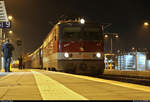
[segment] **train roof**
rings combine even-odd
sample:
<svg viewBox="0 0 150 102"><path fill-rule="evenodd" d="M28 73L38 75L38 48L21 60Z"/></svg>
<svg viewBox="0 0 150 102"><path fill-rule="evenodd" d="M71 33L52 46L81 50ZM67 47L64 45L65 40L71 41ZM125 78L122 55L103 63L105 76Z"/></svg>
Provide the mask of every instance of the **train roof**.
<svg viewBox="0 0 150 102"><path fill-rule="evenodd" d="M62 20L58 21L57 25L58 24L69 23L77 23L81 22L77 19L73 20L72 19L68 20Z"/></svg>
<svg viewBox="0 0 150 102"><path fill-rule="evenodd" d="M59 22L55 25L64 24L81 24L80 21L82 19L73 19L75 20L71 19L69 20L63 20L57 21ZM89 21L85 21L85 24L91 24L98 25L102 25L96 22Z"/></svg>

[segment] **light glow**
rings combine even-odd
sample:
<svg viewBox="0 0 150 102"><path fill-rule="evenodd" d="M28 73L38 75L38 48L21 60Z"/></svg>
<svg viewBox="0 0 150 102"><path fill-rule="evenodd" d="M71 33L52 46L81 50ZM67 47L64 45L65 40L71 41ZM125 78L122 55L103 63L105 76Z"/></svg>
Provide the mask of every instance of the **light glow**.
<svg viewBox="0 0 150 102"><path fill-rule="evenodd" d="M144 26L149 26L149 23L148 22L144 22Z"/></svg>
<svg viewBox="0 0 150 102"><path fill-rule="evenodd" d="M97 53L96 55L98 59L99 58L101 57L101 53Z"/></svg>
<svg viewBox="0 0 150 102"><path fill-rule="evenodd" d="M114 37L119 38L119 36L117 35Z"/></svg>
<svg viewBox="0 0 150 102"><path fill-rule="evenodd" d="M108 35L106 35L103 37L108 38Z"/></svg>
<svg viewBox="0 0 150 102"><path fill-rule="evenodd" d="M81 19L80 22L81 24L85 24L85 20L83 19Z"/></svg>
<svg viewBox="0 0 150 102"><path fill-rule="evenodd" d="M137 55L137 70L140 71L145 71L146 65L146 55L143 53L138 52Z"/></svg>
<svg viewBox="0 0 150 102"><path fill-rule="evenodd" d="M64 53L64 57L68 58L69 57L69 53L65 52L67 53Z"/></svg>
<svg viewBox="0 0 150 102"><path fill-rule="evenodd" d="M12 34L13 32L14 31L9 31L9 34Z"/></svg>
<svg viewBox="0 0 150 102"><path fill-rule="evenodd" d="M12 20L13 17L12 16L8 16L8 19L11 20Z"/></svg>

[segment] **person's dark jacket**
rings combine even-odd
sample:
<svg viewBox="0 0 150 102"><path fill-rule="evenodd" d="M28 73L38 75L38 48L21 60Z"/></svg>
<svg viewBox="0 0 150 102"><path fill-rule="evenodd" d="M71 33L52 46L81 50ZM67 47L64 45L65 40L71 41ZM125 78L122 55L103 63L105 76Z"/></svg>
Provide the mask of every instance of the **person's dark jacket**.
<svg viewBox="0 0 150 102"><path fill-rule="evenodd" d="M13 45L7 42L8 43L4 43L2 46L2 49L4 58L8 58L12 57L12 52L14 49Z"/></svg>
<svg viewBox="0 0 150 102"><path fill-rule="evenodd" d="M21 55L18 59L19 61L19 65L22 65L23 59Z"/></svg>

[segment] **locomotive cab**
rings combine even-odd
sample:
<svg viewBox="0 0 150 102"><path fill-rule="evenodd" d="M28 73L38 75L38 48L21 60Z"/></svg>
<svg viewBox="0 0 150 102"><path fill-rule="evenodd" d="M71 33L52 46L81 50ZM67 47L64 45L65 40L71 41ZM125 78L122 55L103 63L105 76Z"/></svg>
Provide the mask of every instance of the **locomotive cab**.
<svg viewBox="0 0 150 102"><path fill-rule="evenodd" d="M47 70L52 69L57 71L61 71L78 74L91 75L98 75L103 73L105 64L104 65L104 61L103 46L104 46L103 39L104 39L101 27L99 25L95 24L90 24L86 22L82 19L81 22L82 20L81 24L78 20L72 21L73 20L67 21L61 21L56 24L49 33L45 40L44 40L42 45L35 51L31 54L28 57L31 62L31 66L32 68L36 68L47 69Z"/></svg>
<svg viewBox="0 0 150 102"><path fill-rule="evenodd" d="M65 71L71 73L93 75L102 74L104 69L104 64L103 43L103 35L99 25L93 24L82 24L74 22L72 23L63 23L58 26L60 26L59 43L59 58L59 67Z"/></svg>

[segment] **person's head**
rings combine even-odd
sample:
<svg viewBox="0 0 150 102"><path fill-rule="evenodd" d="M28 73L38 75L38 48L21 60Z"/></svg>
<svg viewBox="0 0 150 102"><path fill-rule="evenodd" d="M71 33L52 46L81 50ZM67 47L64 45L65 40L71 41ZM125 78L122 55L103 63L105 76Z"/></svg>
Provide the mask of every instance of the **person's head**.
<svg viewBox="0 0 150 102"><path fill-rule="evenodd" d="M9 43L9 39L6 39L6 42Z"/></svg>

